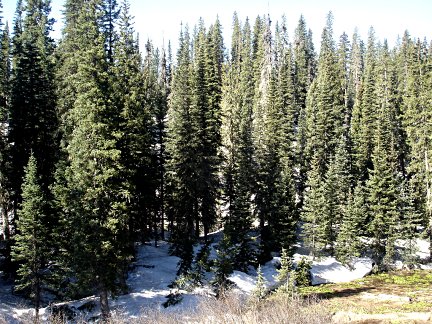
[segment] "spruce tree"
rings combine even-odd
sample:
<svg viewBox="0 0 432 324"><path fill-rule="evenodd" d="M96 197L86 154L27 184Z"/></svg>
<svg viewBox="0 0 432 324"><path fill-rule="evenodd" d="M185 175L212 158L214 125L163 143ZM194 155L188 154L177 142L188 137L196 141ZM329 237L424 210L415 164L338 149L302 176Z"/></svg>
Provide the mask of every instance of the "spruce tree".
<svg viewBox="0 0 432 324"><path fill-rule="evenodd" d="M310 95L313 99L309 101L309 107L307 107L308 120L307 129L308 134L306 148L307 158L310 159L315 151L321 158L320 166L323 173L326 171L331 157L334 153L335 149L340 137L343 133L344 113L344 94L340 77L341 75L337 62L337 56L333 36L333 17L330 12L327 18L327 22L322 34L321 46L318 64L318 73L314 82L316 85L310 88Z"/></svg>
<svg viewBox="0 0 432 324"><path fill-rule="evenodd" d="M352 186L352 171L346 136L342 135L340 139L333 158L331 160L325 176L325 193L328 203L327 210L329 219L325 221L329 223L329 240L331 247L331 253L333 253L333 246L344 218L348 200L348 196Z"/></svg>
<svg viewBox="0 0 432 324"><path fill-rule="evenodd" d="M418 257L415 255L418 251L417 240L420 236L419 230L424 224L424 218L416 203L415 185L413 181L408 181L403 182L401 191L400 204L399 208L401 209L400 232L404 234L400 236L403 241L404 239L403 249L401 254L403 261L408 268L414 268L418 262Z"/></svg>
<svg viewBox="0 0 432 324"><path fill-rule="evenodd" d="M253 293L253 296L259 301L260 301L265 298L266 294L267 296L266 280L264 276L260 265L259 264L257 271L257 275L256 284L252 293Z"/></svg>
<svg viewBox="0 0 432 324"><path fill-rule="evenodd" d="M407 46L407 62L405 66L406 79L404 84L406 93L403 98L403 121L406 132L409 151L409 157L408 172L415 184L416 190L419 194L417 200L419 205L423 205L427 224L427 232L430 240L432 243L432 195L431 148L430 133L432 118L431 113L429 108L431 100L430 90L432 89L432 59L430 51L426 55L424 46L418 41L416 45ZM432 246L431 248L431 257L432 255Z"/></svg>
<svg viewBox="0 0 432 324"><path fill-rule="evenodd" d="M9 240L10 235L9 212L11 208L10 203L10 194L8 182L8 171L10 168L10 160L9 156L10 150L7 139L7 130L8 110L10 98L10 74L11 70L10 61L10 41L8 24L6 23L0 39L0 126L0 197L0 216L1 228L0 232L3 240ZM1 19L0 21L0 26L2 26Z"/></svg>
<svg viewBox="0 0 432 324"><path fill-rule="evenodd" d="M167 138L167 149L168 157L167 166L168 212L174 226L172 235L173 247L173 253L181 257L179 268L184 272L190 268L192 260L192 245L196 237L195 224L199 216L198 205L197 180L196 173L199 169L197 154L199 142L197 138L199 133L196 116L192 110L193 97L192 72L193 74L190 47L190 35L187 27L180 33L179 46L177 54L177 65L173 75L168 111Z"/></svg>
<svg viewBox="0 0 432 324"><path fill-rule="evenodd" d="M304 204L302 211L301 218L303 222L303 238L306 245L310 250L310 254L314 257L319 256L331 241L330 240L331 226L329 214L327 198L323 176L320 175L319 158L314 156L311 163L311 169L308 174L307 191L305 191Z"/></svg>
<svg viewBox="0 0 432 324"><path fill-rule="evenodd" d="M47 226L48 210L48 203L41 186L41 181L37 169L37 161L32 154L25 169L25 175L22 187L22 196L23 200L18 211L17 232L14 237L15 241L12 251L12 259L19 264L17 273L18 277L16 289L27 291L32 299L34 304L36 315L36 322L38 322L39 310L41 306L42 288L46 284L48 274L46 268L50 259L51 251L49 243L49 233L50 229Z"/></svg>
<svg viewBox="0 0 432 324"><path fill-rule="evenodd" d="M11 81L11 90L8 139L9 143L15 143L11 147L11 164L10 183L12 194L12 200L15 208L21 199L21 185L24 167L32 150L38 164L38 172L40 173L42 190L48 194L48 187L53 180L52 176L57 156L57 132L56 97L54 87L54 71L53 58L54 42L49 35L52 28L53 20L49 17L50 11L50 2L42 0L28 0L22 4L18 2L17 15L15 21L12 52L13 58Z"/></svg>
<svg viewBox="0 0 432 324"><path fill-rule="evenodd" d="M64 171L63 181L57 184L60 188L56 189L63 213L62 222L64 233L70 240L64 248L68 254L68 266L76 276L80 287L89 287L99 295L102 315L104 319L109 317L109 307L108 300L109 294L117 294L122 287L122 276L124 267L130 255L129 246L124 234L127 230L128 219L126 211L127 198L121 179L122 175L121 152L118 147L118 123L121 112L110 101L109 87L108 62L104 46L104 38L99 27L97 17L101 15L98 1L92 1L81 5L76 23L77 42L79 49L74 56L79 60L73 63L77 68L75 76L76 97L71 109L68 113L74 124L74 128L68 139L66 150L68 159Z"/></svg>
<svg viewBox="0 0 432 324"><path fill-rule="evenodd" d="M388 137L388 130L382 129L386 126L378 126L376 138L376 142L372 157L373 167L370 171L370 177L366 184L368 208L368 213L370 220L368 226L368 230L372 239L371 247L373 254L373 259L378 268L387 267L389 266L394 255L394 241L397 235L398 207L398 198L399 196L394 164L388 156L386 144Z"/></svg>
<svg viewBox="0 0 432 324"><path fill-rule="evenodd" d="M365 189L361 182L359 180L353 192L350 192L347 203L344 209L343 217L339 232L336 239L335 254L338 260L343 263L349 265L351 260L355 257L359 257L364 250L364 248L360 238L366 234L365 224L367 220L367 205Z"/></svg>
<svg viewBox="0 0 432 324"><path fill-rule="evenodd" d="M365 63L365 69L359 92L353 108L350 132L351 139L352 137L354 161L357 177L363 181L368 178L368 171L371 167L371 157L373 146L373 139L374 135L373 131L376 125L376 111L379 110L375 94L376 81L377 75L376 76L377 53L375 41L375 33L371 27L369 33Z"/></svg>
<svg viewBox="0 0 432 324"><path fill-rule="evenodd" d="M249 232L252 224L251 205L250 201L252 184L251 179L253 173L252 166L252 104L253 89L251 89L253 71L251 57L251 33L248 20L241 29L240 22L235 14L231 54L231 61L228 65L223 80L222 120L221 133L222 137L223 171L223 202L227 206L224 221L224 233L232 245L238 246L238 254L234 266L237 270L247 271L249 263L253 261L252 244Z"/></svg>

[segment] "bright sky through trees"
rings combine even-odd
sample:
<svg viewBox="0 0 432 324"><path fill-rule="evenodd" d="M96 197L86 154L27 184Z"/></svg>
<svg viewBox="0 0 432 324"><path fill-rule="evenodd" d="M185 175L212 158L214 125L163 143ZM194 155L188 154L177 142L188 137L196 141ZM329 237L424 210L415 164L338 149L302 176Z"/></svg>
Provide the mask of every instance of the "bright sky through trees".
<svg viewBox="0 0 432 324"><path fill-rule="evenodd" d="M165 39L165 46L169 40L176 46L181 23L188 24L192 28L201 16L207 24L213 23L218 14L224 30L225 43L229 41L231 29L233 12L237 11L242 21L248 16L253 22L258 14L270 13L270 17L274 21L279 20L282 14L286 15L288 23L288 30L291 37L300 15L304 15L307 25L314 32L314 44L319 47L319 41L326 19L326 14L331 10L334 15L334 30L337 37L345 31L350 37L357 26L363 40L367 40L367 33L370 26L375 28L377 39L382 40L386 36L391 46L396 42L398 35L402 35L406 28L415 37L431 39L432 29L432 21L430 17L432 10L432 1L428 0L367 0L357 1L335 0L241 0L220 0L216 1L186 0L182 1L171 0L148 1L144 0L130 0L132 13L135 17L135 26L140 35L141 46L149 37L156 46L161 46ZM59 38L61 26L61 12L64 0L52 0L52 15L57 21L54 37ZM16 0L4 0L4 16L11 24L16 6Z"/></svg>

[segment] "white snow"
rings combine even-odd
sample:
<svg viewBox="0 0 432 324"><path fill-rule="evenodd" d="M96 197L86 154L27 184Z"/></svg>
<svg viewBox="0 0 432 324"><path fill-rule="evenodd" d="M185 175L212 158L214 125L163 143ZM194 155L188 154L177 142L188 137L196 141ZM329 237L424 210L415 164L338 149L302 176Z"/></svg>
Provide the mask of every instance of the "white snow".
<svg viewBox="0 0 432 324"><path fill-rule="evenodd" d="M130 271L127 283L130 289L128 294L110 300L110 306L112 310L131 318L137 317L146 309L156 309L169 312L180 312L184 310L193 310L204 296L212 296L210 287L201 288L188 293L182 290L184 300L179 304L165 309L162 304L167 301L166 297L172 290L168 286L176 277L178 258L169 254L169 245L165 242L159 242L159 246L139 245L137 249L137 255ZM346 282L362 278L372 270L372 260L368 258L357 258L352 263L352 269L345 266L332 257L326 257L312 261L311 271L313 284ZM7 323L18 323L18 318L32 311L31 304L27 301L11 294L12 283L6 283L0 278L0 320L3 316ZM235 283L238 291L248 294L252 292L256 284L257 271L252 269L248 274L235 270L229 279ZM280 261L280 257L274 257L271 261L261 267L262 272L269 288L273 287L276 282L275 278L277 274L276 268ZM86 303L93 300L98 305L98 297L93 296L67 303L68 306L77 308ZM294 262L298 262L303 257L310 258L307 254L307 250L300 246L294 256ZM429 245L427 241L418 240L419 252L423 257L428 251ZM212 243L210 252L211 258L216 258L215 249L218 243ZM216 232L211 235L217 242L222 236L222 232ZM97 307L91 313L87 314L88 318L100 314ZM47 309L42 309L40 314L48 314ZM422 266L432 268L432 264ZM196 253L200 248L195 248ZM207 277L211 277L210 272Z"/></svg>

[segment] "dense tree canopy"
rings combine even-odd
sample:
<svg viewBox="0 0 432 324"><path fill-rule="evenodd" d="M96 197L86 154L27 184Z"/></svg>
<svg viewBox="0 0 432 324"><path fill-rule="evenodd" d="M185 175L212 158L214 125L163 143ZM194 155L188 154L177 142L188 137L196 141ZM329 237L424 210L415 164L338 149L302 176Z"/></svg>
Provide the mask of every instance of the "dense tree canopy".
<svg viewBox="0 0 432 324"><path fill-rule="evenodd" d="M298 244L303 244L313 256L334 254L342 263L349 263L356 257L370 253L379 269L391 268L397 252L410 264L417 263L415 243L419 237L432 237L432 46L425 40L412 38L407 31L394 49L376 39L373 27L365 44L357 33L333 35L333 15L329 12L317 54L303 15L290 35L285 17L274 23L268 15L242 21L234 12L230 48L226 50L219 18L209 26L201 19L194 28L182 25L174 63L170 45L159 50L147 39L141 53L128 0L66 0L64 11L64 28L58 44L51 37L50 0L19 0L11 34L0 18L0 239L7 242L7 271L18 278L17 285L33 295L38 309L45 274L73 279L60 283L59 297L99 294L103 317L109 317L108 297L125 291L127 267L134 254L134 243L168 239L172 253L180 257L177 274L186 276L203 266L194 253L194 245L202 239L209 247L212 230L224 229L215 266L217 288L228 287L228 274L234 270L245 270L269 260L274 252L283 252L284 268L290 267L289 258ZM396 251L396 240L403 239L402 250Z"/></svg>

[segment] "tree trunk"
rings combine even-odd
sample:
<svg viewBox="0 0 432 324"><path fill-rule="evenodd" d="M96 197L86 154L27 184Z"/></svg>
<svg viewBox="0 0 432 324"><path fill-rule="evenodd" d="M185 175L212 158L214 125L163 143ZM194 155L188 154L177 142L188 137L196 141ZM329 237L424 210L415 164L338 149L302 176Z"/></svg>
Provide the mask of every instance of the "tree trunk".
<svg viewBox="0 0 432 324"><path fill-rule="evenodd" d="M100 302L101 314L102 318L101 318L103 322L107 322L110 316L110 312L108 298L108 293L107 289L103 286L102 285L100 292Z"/></svg>
<svg viewBox="0 0 432 324"><path fill-rule="evenodd" d="M39 315L40 303L41 289L41 285L40 280L37 276L34 288L34 295L35 313L35 323L38 324L39 322Z"/></svg>
<svg viewBox="0 0 432 324"><path fill-rule="evenodd" d="M1 212L2 222L2 229L3 239L7 241L8 240L10 239L10 234L9 221L8 214L7 203L3 203Z"/></svg>
<svg viewBox="0 0 432 324"><path fill-rule="evenodd" d="M429 247L429 255L431 261L432 259L432 187L432 180L430 174L431 171L430 168L428 157L428 150L426 149L424 153L425 172L426 190L426 212L429 220L428 233L430 246Z"/></svg>

